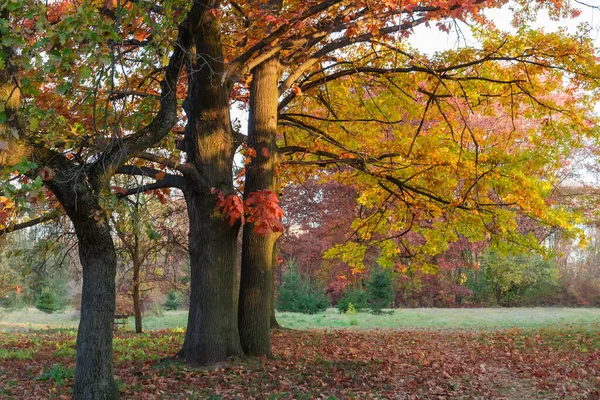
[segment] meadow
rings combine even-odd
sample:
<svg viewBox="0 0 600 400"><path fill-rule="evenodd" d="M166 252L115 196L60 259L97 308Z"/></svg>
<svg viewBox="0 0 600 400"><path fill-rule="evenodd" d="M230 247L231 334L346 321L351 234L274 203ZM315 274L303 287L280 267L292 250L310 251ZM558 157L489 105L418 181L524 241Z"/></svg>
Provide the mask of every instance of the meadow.
<svg viewBox="0 0 600 400"><path fill-rule="evenodd" d="M437 308L397 309L390 310L382 315L374 315L367 312L360 312L353 315L339 313L336 309L330 308L326 312L313 315L283 312L277 314L277 319L283 327L293 329L324 329L328 328L361 329L411 329L415 328L432 329L460 329L542 328L546 326L565 325L586 325L600 323L600 308L457 308L453 309ZM69 309L51 314L46 314L33 307L11 312L0 311L0 330L46 329L51 328L77 328L78 320L76 310ZM185 328L187 321L187 310L157 311L146 315L143 320L145 330L153 330ZM133 330L134 324L133 317L129 317L129 329Z"/></svg>

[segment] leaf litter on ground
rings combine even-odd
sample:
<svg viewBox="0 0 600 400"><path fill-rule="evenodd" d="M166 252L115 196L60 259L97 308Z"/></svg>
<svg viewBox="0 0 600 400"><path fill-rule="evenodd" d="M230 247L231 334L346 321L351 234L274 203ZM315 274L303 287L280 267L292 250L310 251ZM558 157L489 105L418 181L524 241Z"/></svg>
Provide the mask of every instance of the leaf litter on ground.
<svg viewBox="0 0 600 400"><path fill-rule="evenodd" d="M195 369L179 362L163 360L178 351L183 341L183 330L155 331L139 335L129 332L118 332L115 338L115 375L125 399L362 399L600 399L600 329L596 326L577 327L561 326L550 328L521 330L509 329L490 331L413 329L409 330L279 330L272 333L274 358L237 361L215 368ZM75 358L75 330L49 330L21 332L0 332L0 399L66 399L70 397Z"/></svg>

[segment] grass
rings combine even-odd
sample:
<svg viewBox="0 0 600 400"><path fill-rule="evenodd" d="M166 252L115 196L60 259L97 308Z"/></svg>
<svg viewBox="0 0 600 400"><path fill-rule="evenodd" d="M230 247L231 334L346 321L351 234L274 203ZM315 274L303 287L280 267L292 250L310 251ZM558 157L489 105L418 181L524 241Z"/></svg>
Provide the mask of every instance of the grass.
<svg viewBox="0 0 600 400"><path fill-rule="evenodd" d="M295 329L318 328L360 328L364 329L381 328L418 328L441 329L466 328L477 329L516 328L536 328L560 324L571 324L576 325L600 323L600 309L596 308L489 308L451 309L421 308L419 309L395 309L392 313L379 316L361 312L355 315L341 314L336 309L328 309L325 313L314 315L306 315L291 313L280 313L277 318L283 326Z"/></svg>
<svg viewBox="0 0 600 400"><path fill-rule="evenodd" d="M330 328L371 329L375 328L396 329L416 328L443 329L466 328L472 329L521 328L537 328L560 325L586 325L600 323L600 309L596 308L479 308L477 309L396 309L390 314L379 316L361 312L355 315L341 314L336 309L329 309L324 313L312 315L289 313L278 313L277 318L282 326L294 329ZM51 314L46 314L32 308L9 312L0 312L0 331L58 328L77 328L78 319L74 309ZM148 331L163 329L185 328L187 321L187 311L166 311L158 315L147 315L143 321L144 329ZM134 328L133 318L129 318L129 330Z"/></svg>

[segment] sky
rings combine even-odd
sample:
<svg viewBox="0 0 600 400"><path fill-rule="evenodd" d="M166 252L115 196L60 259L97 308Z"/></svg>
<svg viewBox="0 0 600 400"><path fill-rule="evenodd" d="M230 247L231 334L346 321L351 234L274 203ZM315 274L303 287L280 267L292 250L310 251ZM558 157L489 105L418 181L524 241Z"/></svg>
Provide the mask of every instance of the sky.
<svg viewBox="0 0 600 400"><path fill-rule="evenodd" d="M596 46L600 48L600 10L589 7L580 6L582 13L578 18L574 19L558 21L552 21L545 12L539 14L538 19L530 26L535 29L542 28L548 32L556 31L561 27L566 27L569 33L575 33L578 26L582 23L588 23L592 29L590 34L595 40ZM413 30L416 32L409 39L409 43L420 51L430 55L438 51L442 51L457 48L457 46L464 46L464 41L457 42L457 38L456 33L446 33L432 27L428 28L422 25ZM512 25L513 13L510 8L510 5L505 5L502 9L497 9L487 10L485 14L494 22L499 29L509 32L514 32L517 30ZM476 44L474 40L469 41L469 29L463 24L462 32L467 38L467 44L472 45ZM591 6L600 7L600 0L589 0L588 2Z"/></svg>

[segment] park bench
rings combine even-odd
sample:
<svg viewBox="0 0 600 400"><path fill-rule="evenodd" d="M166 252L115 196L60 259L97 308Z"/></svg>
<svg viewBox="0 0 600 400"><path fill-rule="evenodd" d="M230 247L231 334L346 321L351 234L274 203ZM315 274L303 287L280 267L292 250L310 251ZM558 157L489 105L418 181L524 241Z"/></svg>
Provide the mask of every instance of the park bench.
<svg viewBox="0 0 600 400"><path fill-rule="evenodd" d="M119 326L123 326L127 324L128 322L129 315L125 314L115 314L114 319L114 325L113 323L114 329L115 331L119 329Z"/></svg>

